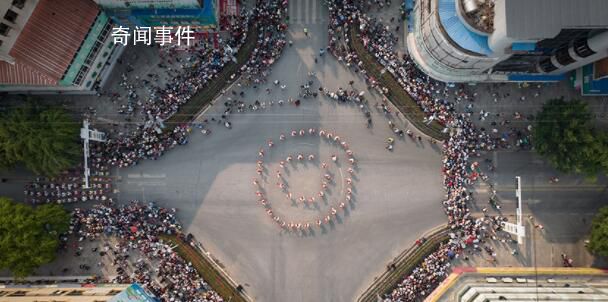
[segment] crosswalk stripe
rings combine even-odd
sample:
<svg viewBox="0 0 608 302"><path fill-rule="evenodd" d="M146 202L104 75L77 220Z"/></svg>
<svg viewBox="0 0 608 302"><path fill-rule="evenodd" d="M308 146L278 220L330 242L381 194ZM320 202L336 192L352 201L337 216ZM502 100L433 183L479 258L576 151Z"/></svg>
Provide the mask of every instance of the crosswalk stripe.
<svg viewBox="0 0 608 302"><path fill-rule="evenodd" d="M317 24L326 22L328 21L323 19L323 13L319 13L318 8L319 3L317 2L320 0L294 0L289 3L288 11L290 19L290 23L293 24L303 25L304 24Z"/></svg>
<svg viewBox="0 0 608 302"><path fill-rule="evenodd" d="M290 22L295 22L295 13L297 9L296 8L296 2L292 1L288 3L289 8L289 12Z"/></svg>
<svg viewBox="0 0 608 302"><path fill-rule="evenodd" d="M300 21L300 23L304 24L308 22L307 18L308 12L308 7L309 1L307 0L300 0L303 4L301 16Z"/></svg>
<svg viewBox="0 0 608 302"><path fill-rule="evenodd" d="M300 22L298 23L303 23L305 17L306 11L306 1L302 0L298 1L299 2L300 2L298 13L298 18L296 19Z"/></svg>
<svg viewBox="0 0 608 302"><path fill-rule="evenodd" d="M317 6L317 1L319 0L309 0L313 3L311 3L312 7L311 6L310 14L311 18L310 23L316 23Z"/></svg>

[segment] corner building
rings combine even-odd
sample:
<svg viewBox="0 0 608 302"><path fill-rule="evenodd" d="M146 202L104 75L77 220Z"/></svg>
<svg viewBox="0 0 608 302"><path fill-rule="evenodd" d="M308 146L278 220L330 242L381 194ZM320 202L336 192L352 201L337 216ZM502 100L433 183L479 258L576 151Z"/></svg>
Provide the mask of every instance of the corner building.
<svg viewBox="0 0 608 302"><path fill-rule="evenodd" d="M410 55L421 70L433 78L446 82L503 82L526 81L559 81L565 78L566 73L592 63L608 56L608 1L604 0L416 0L409 17L411 25L407 37L407 45Z"/></svg>
<svg viewBox="0 0 608 302"><path fill-rule="evenodd" d="M111 70L111 61L116 59L119 55L118 47L112 43L111 35L112 23L106 14L100 10L92 0L1 0L0 8L0 91L25 93L46 92L91 91Z"/></svg>

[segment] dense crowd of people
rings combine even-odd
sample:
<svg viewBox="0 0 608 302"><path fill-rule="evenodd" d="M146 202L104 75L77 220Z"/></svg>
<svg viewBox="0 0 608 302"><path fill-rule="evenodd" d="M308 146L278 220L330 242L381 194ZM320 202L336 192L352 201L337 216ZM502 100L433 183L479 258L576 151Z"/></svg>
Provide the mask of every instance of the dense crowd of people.
<svg viewBox="0 0 608 302"><path fill-rule="evenodd" d="M110 202L102 204L96 204L90 209L82 209L78 208L74 210L69 233L77 236L79 240L95 240L104 235L116 237L120 242L115 245L106 244L100 254L114 257L113 266L117 276L112 282L121 283L130 283L137 282L150 292L163 301L214 302L224 301L201 277L193 266L178 255L168 243L160 239L159 235L174 235L180 233L181 227L176 218L175 209L169 209L161 208L152 203L145 204L135 201L125 206L117 206ZM134 253L142 257L133 264L129 257ZM130 262L135 268L132 274L127 273Z"/></svg>
<svg viewBox="0 0 608 302"><path fill-rule="evenodd" d="M255 8L249 12L244 9L240 16L232 17L228 38L221 39L219 47L213 47L209 41L202 41L187 50L190 54L188 67L175 73L171 81L163 87L156 87L153 91L152 96L143 106L142 112L146 121L131 133L120 137L114 137L106 143L97 145L92 151L94 165L100 166L105 165L124 167L133 165L142 159L157 159L167 150L177 145L188 143L187 136L191 129L188 125L177 126L171 131L162 131L164 121L169 118L196 93L207 87L208 83L214 79L224 66L235 59L236 54L247 38L248 30L256 25L258 35L256 46L251 56L241 69L246 79L254 81L264 81L271 65L280 54L285 44L285 31L287 26L284 22L287 6L287 1L266 1L258 0ZM176 55L177 49L169 48L163 52L170 62L180 58Z"/></svg>
<svg viewBox="0 0 608 302"><path fill-rule="evenodd" d="M246 82L264 83L273 63L280 55L285 44L287 1L270 1L258 0L255 8L250 11L245 10L238 16L230 17L227 36L220 39L213 37L199 41L192 47L180 50L169 47L161 50L161 56L169 63L180 62L181 70L167 70L172 79L163 86L153 83L159 79L158 75L150 74L148 79L142 81L150 93L150 98L143 102L136 93L134 85L130 84L124 75L122 86L127 89L128 105L120 110L132 117L137 103L144 121L131 132L109 138L105 143L92 143L90 165L94 175L91 179L91 189L82 190L82 174L68 174L52 179L41 178L27 185L24 192L27 200L33 203L66 203L91 200L101 201L90 209L74 209L70 233L76 235L81 240L93 240L103 235L115 237L120 242L112 247L106 243L100 255L112 254L116 276L113 282L122 283L137 282L163 301L192 301L196 302L223 301L221 297L208 286L193 266L182 259L159 235L179 233L181 228L175 217L175 210L162 209L152 204L134 202L127 206L116 206L108 196L111 191L111 179L106 175L110 167L129 167L144 159L157 159L166 151L175 146L188 143L188 134L192 129L189 124L180 125L169 131L163 131L165 121L177 112L179 108L198 92L205 88L229 62L234 61L238 51L243 45L251 28L256 27L256 45L252 55L240 70ZM133 263L128 257L134 252L144 257ZM177 51L187 51L187 60ZM130 274L126 268L134 265L134 271ZM81 269L89 269L85 264Z"/></svg>
<svg viewBox="0 0 608 302"><path fill-rule="evenodd" d="M56 203L63 204L81 201L105 201L110 199L113 193L112 180L106 171L98 171L89 178L89 188L84 187L82 181L83 177L82 172L82 166L74 169L70 169L55 177L46 177L40 176L25 185L24 192L24 201L33 204Z"/></svg>
<svg viewBox="0 0 608 302"><path fill-rule="evenodd" d="M449 273L451 260L466 254L468 248L480 250L485 240L501 229L502 217L473 218L467 205L473 197L469 187L479 178L485 178L472 158L479 157L482 150L490 151L504 144L504 138L494 138L483 130L477 129L470 119L471 113L456 113L455 104L445 99L447 86L431 79L419 71L408 55L398 56L395 47L397 38L380 22L362 13L362 0L327 0L330 13L328 50L350 68L360 73L369 85L385 95L390 91L380 85L362 69L362 62L349 46L348 31L357 30L365 47L417 103L426 114L425 122L437 122L444 126L448 137L444 142L442 170L446 195L443 204L451 232L450 240L426 258L386 297L384 301L415 301L429 294ZM186 68L174 74L173 79L163 87L151 87L151 98L140 106L145 122L131 133L95 145L91 151L92 170L107 171L109 166L125 167L137 164L142 159L158 159L166 150L188 142L189 125L180 125L169 131L162 131L163 123L195 94L206 87L235 55L246 39L249 29L256 25L257 43L252 55L241 68L243 83L255 86L266 83L272 65L278 58L287 43L285 34L286 28L287 0L270 1L258 0L255 8L231 19L229 37L222 40L219 47L211 47L211 40L201 41L187 50L190 54ZM181 258L157 236L164 234L174 234L180 231L174 211L136 202L122 207L113 206L111 199L107 205L96 205L90 210L78 209L74 211L71 232L82 239L94 239L105 234L121 239L117 246L106 246L106 250L116 256L116 283L137 282L165 301L221 301L220 297L208 287L192 266ZM53 202L73 202L83 200L107 200L106 193L112 187L103 181L93 181L94 190L83 192L78 189L79 179L67 177L66 179L29 184L25 192L33 203ZM135 250L158 264L156 269L138 261L136 273L130 275L124 270L129 253ZM283 227L294 229L308 228L312 223L285 222L267 207L269 216ZM362 97L356 93L330 92L322 87L318 90L337 100ZM180 60L173 49L165 49L162 54L169 60ZM244 111L245 103L236 101L226 103L227 110L233 107ZM466 94L459 90L457 98L468 98ZM259 202L266 206L264 196L258 194ZM257 101L248 108L264 106ZM328 213L325 223L332 219ZM323 224L320 218L316 223Z"/></svg>
<svg viewBox="0 0 608 302"><path fill-rule="evenodd" d="M442 97L440 87L445 84L434 81L420 72L408 56L399 57L395 48L397 38L384 25L373 18L366 16L360 8L360 2L351 0L341 1L329 1L330 19L330 51L348 66L361 73L371 87L375 87L383 95L390 93L386 87L382 87L361 68L362 62L350 47L348 32L355 29L359 34L364 46L386 70L392 74L402 87L418 104L426 114L426 123L436 121L445 127L444 131L450 135L443 143L443 173L446 196L443 204L451 232L449 241L423 260L423 263L414 269L391 293L385 297L385 301L415 301L426 296L449 274L450 260L463 255L468 247L479 250L487 238L494 236L495 232L500 230L503 219L499 217L483 217L478 219L472 218L467 204L473 198L469 188L476 179L486 177L479 171L477 162L473 162L472 158L480 156L482 150L490 151L497 147L496 141L483 131L479 131L470 120L470 114L456 112L454 104Z"/></svg>
<svg viewBox="0 0 608 302"><path fill-rule="evenodd" d="M67 175L48 179L44 177L39 177L34 181L26 185L24 191L25 201L32 204L55 203L62 204L67 203L71 203L79 201L104 201L109 199L112 192L112 185L110 179L98 177L94 177L90 179L90 184L91 188L83 188L81 176L74 176Z"/></svg>
<svg viewBox="0 0 608 302"><path fill-rule="evenodd" d="M280 0L272 1L258 0L255 8L249 11L244 8L240 15L231 17L229 29L225 37L218 39L214 36L207 35L199 40L191 47L180 49L172 45L160 50L161 56L170 64L179 61L181 68L177 70L166 69L171 78L164 86L152 82L159 79L158 75L149 74L150 80L142 79L150 94L150 99L142 101L135 91L135 85L129 82L124 74L121 84L127 91L129 105L122 110L132 116L137 103L143 120L130 132L111 135L105 143L91 143L90 166L93 174L107 171L111 167L126 167L134 165L143 159L156 160L171 148L188 143L188 135L192 129L189 124L179 125L170 130L165 129L164 121L174 115L178 109L197 93L205 88L229 62L234 61L238 51L243 45L251 28L256 27L257 37L256 46L251 56L240 70L246 80L257 83L264 82L271 66L281 53L285 43L287 1ZM66 203L84 200L107 200L105 186L83 192L75 187L82 187L77 178L72 176L68 182L40 179L28 185L25 191L26 199L36 203L53 202ZM183 57L183 51L187 52L186 60Z"/></svg>
<svg viewBox="0 0 608 302"><path fill-rule="evenodd" d="M287 43L286 38L287 23L285 22L288 12L287 0L269 1L259 0L256 6L253 10L252 22L257 25L257 45L247 63L241 67L243 82L248 85L255 85L266 82L267 76L269 75L271 66L279 57Z"/></svg>

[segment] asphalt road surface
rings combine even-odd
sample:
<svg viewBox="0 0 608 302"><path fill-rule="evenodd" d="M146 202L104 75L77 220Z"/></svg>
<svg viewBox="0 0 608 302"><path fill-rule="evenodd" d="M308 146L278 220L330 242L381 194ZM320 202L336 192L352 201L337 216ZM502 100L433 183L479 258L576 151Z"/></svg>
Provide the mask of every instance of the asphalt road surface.
<svg viewBox="0 0 608 302"><path fill-rule="evenodd" d="M520 176L522 180L522 203L524 210L524 216L533 215L538 223L545 227L545 237L549 243L561 244L578 242L588 233L591 221L600 206L606 205L608 187L605 176L601 176L594 180L585 179L583 176L565 175L553 169L549 163L532 151L509 151L503 150L492 152L487 156L494 161L496 171L490 174L490 181L496 190L505 214L514 213L516 205L515 188L515 177ZM486 198L477 198L476 202L479 208L488 207ZM558 177L559 181L555 183L549 181L553 177ZM478 190L483 195L485 188Z"/></svg>
<svg viewBox="0 0 608 302"><path fill-rule="evenodd" d="M413 243L425 231L445 222L442 206L441 153L437 146L425 141L397 140L394 152L385 150L385 141L391 134L386 117L372 108L374 126L368 130L361 110L357 106L338 104L324 97L303 100L301 106L287 105L269 107L265 110L233 115L233 129L216 126L208 137L195 130L187 145L178 147L156 161L145 161L134 167L120 170L120 200L140 199L156 201L163 206L179 208L179 216L187 231L192 233L225 267L255 301L351 301L385 268L387 263L402 250ZM348 142L358 161L353 190L353 201L331 225L302 235L284 232L269 218L257 201L251 179L256 176L257 152L270 137L277 145L265 159L274 169L286 153L299 152L316 154L318 159L327 158L338 150L319 138L290 138L279 144L279 133L310 127L331 130ZM354 80L354 88L365 91L372 107L378 98L366 89L365 83L327 54L315 64L314 57L327 42L327 10L321 1L303 0L290 3L291 21L288 38L294 41L294 46L286 48L282 57L273 67L269 83L277 79L288 86L284 91L270 83L257 89L246 88L245 99L250 103L256 100L265 101L297 97L300 85L308 81L308 71L316 71L314 87L321 85L330 89L347 88L349 80ZM318 191L320 170L318 163L295 168L287 180L294 191L312 194ZM282 197L269 195L269 200L285 219L305 219L327 211L330 206L319 203L319 210L286 205ZM342 178L347 164L332 168L336 178L335 193L327 198L333 201L343 198ZM221 113L225 99L229 93L203 116L209 118ZM273 188L275 175L271 172L265 185ZM396 120L398 127L405 128L404 121ZM308 27L309 37L303 34L303 26ZM265 92L266 86L274 90L269 94Z"/></svg>

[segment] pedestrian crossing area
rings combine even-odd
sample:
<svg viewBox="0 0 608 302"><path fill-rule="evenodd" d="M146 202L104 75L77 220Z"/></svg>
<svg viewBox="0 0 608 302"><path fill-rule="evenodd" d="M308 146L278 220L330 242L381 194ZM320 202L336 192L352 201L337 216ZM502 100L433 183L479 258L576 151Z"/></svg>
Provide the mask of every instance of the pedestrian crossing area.
<svg viewBox="0 0 608 302"><path fill-rule="evenodd" d="M289 24L320 24L327 23L328 21L327 9L325 4L325 0L290 0L288 5L289 19Z"/></svg>

